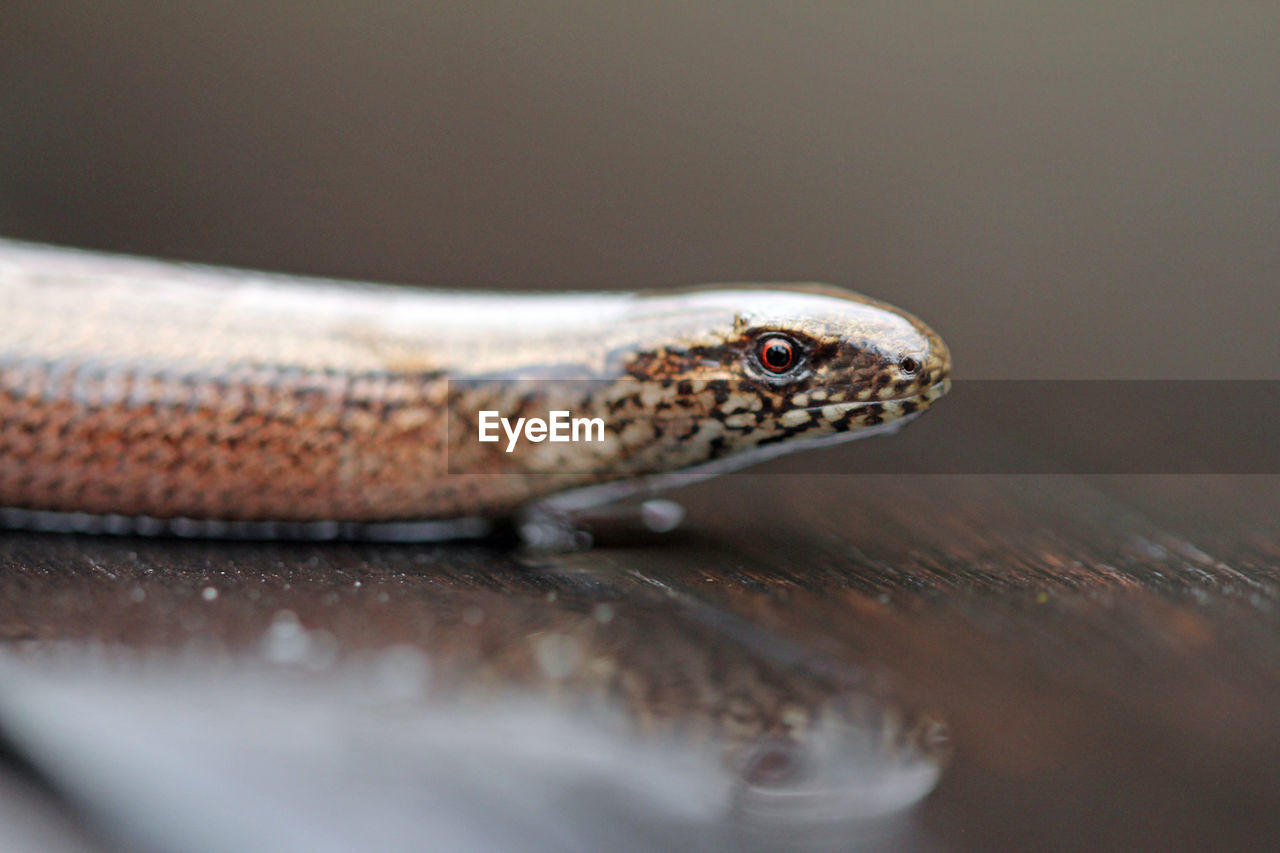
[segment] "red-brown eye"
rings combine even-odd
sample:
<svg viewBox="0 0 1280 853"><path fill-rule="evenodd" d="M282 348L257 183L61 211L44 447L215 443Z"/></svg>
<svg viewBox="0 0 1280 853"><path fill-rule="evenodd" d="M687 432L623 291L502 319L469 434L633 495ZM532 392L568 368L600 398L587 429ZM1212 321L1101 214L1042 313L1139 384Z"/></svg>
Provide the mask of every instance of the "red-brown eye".
<svg viewBox="0 0 1280 853"><path fill-rule="evenodd" d="M760 363L768 371L774 373L783 373L795 364L796 358L795 344L785 338L779 337L771 337L763 340L759 345L757 352Z"/></svg>

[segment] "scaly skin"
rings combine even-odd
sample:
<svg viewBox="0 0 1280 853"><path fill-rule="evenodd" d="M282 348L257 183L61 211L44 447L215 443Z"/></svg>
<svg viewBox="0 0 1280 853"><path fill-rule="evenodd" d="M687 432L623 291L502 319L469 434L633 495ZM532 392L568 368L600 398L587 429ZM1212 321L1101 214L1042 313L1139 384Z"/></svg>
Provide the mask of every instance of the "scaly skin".
<svg viewBox="0 0 1280 853"><path fill-rule="evenodd" d="M742 464L785 451L874 433L927 407L948 388L949 354L938 336L909 314L856 294L828 287L736 285L650 293L476 295L314 280L166 263L0 241L0 507L157 518L361 522L503 516L547 496L570 508ZM521 442L515 452L476 440L480 409L533 418L558 408L606 422L605 442L562 444ZM764 340L781 335L794 348L795 366L775 376L759 359Z"/></svg>

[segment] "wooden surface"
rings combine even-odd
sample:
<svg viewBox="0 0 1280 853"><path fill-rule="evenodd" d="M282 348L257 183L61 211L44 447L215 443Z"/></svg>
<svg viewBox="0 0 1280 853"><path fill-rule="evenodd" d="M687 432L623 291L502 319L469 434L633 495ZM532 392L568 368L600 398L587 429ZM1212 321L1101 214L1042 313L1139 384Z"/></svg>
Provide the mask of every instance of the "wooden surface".
<svg viewBox="0 0 1280 853"><path fill-rule="evenodd" d="M766 473L732 476L683 493L691 514L684 530L664 537L629 536L585 553L531 557L488 546L218 543L7 534L0 540L0 634L10 649L30 649L61 640L180 650L231 660L253 648L282 608L333 637L337 656L403 642L424 649L446 690L484 697L496 686L615 696L643 725L660 727L693 716L747 735L777 730L788 706L810 708L847 689L870 690L903 708L946 720L952 754L938 787L917 811L904 849L1262 849L1280 830L1280 483L1275 477L806 476ZM553 680L535 662L528 639L550 630L573 635L593 660L609 660L612 667Z"/></svg>

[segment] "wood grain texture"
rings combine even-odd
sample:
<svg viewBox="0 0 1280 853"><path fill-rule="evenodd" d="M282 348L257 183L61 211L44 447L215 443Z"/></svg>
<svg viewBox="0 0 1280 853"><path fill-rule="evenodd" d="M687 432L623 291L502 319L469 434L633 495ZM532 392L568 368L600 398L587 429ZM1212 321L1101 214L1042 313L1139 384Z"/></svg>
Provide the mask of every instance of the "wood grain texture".
<svg viewBox="0 0 1280 853"><path fill-rule="evenodd" d="M584 554L536 560L486 548L219 544L10 535L0 541L0 627L10 648L36 648L64 640L175 650L199 646L233 661L254 651L276 612L288 608L305 626L331 633L342 656L401 642L423 648L449 691L496 698L511 684L569 699L582 693L616 697L646 726L727 728L742 735L778 730L788 707L811 708L852 687L947 721L954 755L937 791L923 806L906 849L1258 849L1275 836L1280 793L1280 745L1274 717L1280 698L1280 482L1270 477L810 477L744 473L687 491L692 526L676 538L622 542ZM566 680L548 678L532 651L538 635L572 635L581 645L583 666ZM610 607L610 622L595 618L600 604ZM210 585L220 592L212 603L200 595Z"/></svg>

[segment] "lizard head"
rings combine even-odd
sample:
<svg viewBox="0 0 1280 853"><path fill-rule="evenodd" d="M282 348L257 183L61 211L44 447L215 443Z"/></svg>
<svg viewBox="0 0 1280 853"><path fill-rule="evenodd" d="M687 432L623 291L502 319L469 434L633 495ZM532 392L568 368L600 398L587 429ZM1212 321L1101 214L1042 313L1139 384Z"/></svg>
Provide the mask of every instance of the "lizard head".
<svg viewBox="0 0 1280 853"><path fill-rule="evenodd" d="M651 418L663 433L678 429L682 455L692 463L746 455L744 464L758 457L895 430L924 411L948 391L951 357L940 337L917 318L890 305L826 285L687 291L680 295L682 330L661 346L631 352L626 363L626 375L639 382L636 419Z"/></svg>

